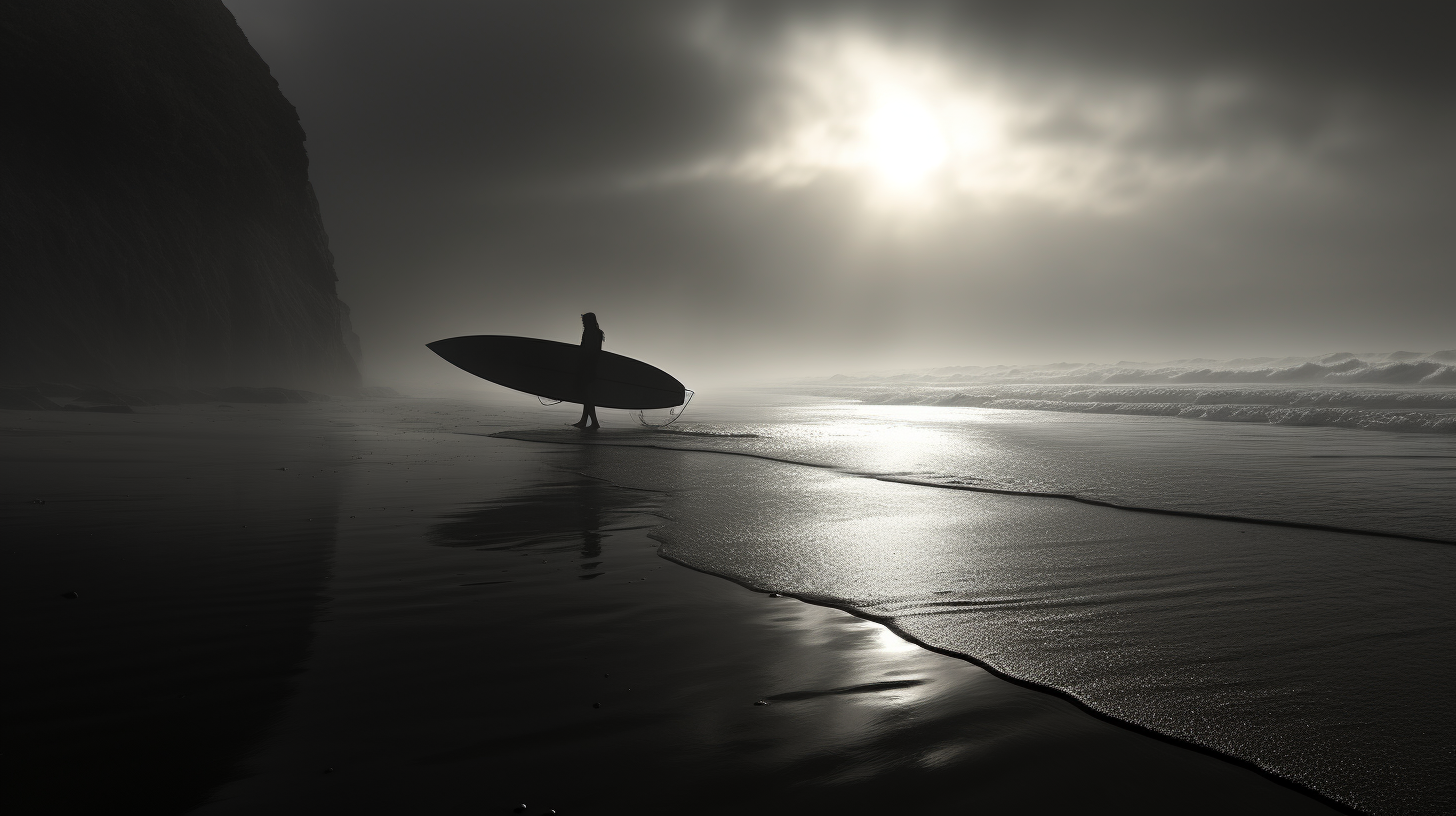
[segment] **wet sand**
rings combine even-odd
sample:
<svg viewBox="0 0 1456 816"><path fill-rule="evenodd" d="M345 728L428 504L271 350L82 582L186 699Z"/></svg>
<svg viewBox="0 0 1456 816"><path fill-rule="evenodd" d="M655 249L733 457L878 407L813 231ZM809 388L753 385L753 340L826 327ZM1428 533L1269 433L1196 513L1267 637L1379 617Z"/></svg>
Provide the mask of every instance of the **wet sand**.
<svg viewBox="0 0 1456 816"><path fill-rule="evenodd" d="M442 405L425 399L155 410L130 416L5 412L5 503L7 604L17 624L20 689L8 714L16 812L381 813L506 813L522 803L535 813L954 812L981 809L1295 813L1332 812L1325 805L1242 767L1102 721L1057 697L1006 682L962 660L930 652L844 612L759 593L659 558L651 530L662 523L662 495L585 476L606 450L469 436L435 418ZM471 434L491 432L493 421L482 413ZM503 408L498 427L528 418Z"/></svg>

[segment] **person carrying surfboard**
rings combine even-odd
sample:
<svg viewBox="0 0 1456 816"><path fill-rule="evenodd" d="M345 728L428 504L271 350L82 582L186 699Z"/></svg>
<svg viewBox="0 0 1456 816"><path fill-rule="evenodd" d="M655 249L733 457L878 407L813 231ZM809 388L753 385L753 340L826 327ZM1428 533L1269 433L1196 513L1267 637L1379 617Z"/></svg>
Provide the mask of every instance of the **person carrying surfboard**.
<svg viewBox="0 0 1456 816"><path fill-rule="evenodd" d="M676 378L649 364L602 349L604 335L592 314L583 315L583 336L580 345L543 339L497 335L478 335L449 338L426 344L435 354L468 373L505 387L530 394L553 404L561 402L584 405L579 427L599 427L595 411L599 407L636 411L668 408L672 416L680 415L691 394Z"/></svg>
<svg viewBox="0 0 1456 816"><path fill-rule="evenodd" d="M596 374L597 362L605 337L604 331L600 328L595 313L588 312L581 315L583 330L580 346L580 353L576 373L576 383L578 388L585 396L581 418L573 425L584 430L595 430L600 427L591 389Z"/></svg>

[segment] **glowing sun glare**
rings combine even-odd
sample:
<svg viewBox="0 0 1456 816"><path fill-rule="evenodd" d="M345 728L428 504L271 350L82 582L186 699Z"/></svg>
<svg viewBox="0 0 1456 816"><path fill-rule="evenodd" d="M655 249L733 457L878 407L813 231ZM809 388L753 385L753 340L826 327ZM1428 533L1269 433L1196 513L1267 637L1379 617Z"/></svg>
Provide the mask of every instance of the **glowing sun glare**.
<svg viewBox="0 0 1456 816"><path fill-rule="evenodd" d="M862 128L864 142L862 160L865 166L882 181L896 187L909 187L919 185L944 164L947 156L947 145L940 125L925 107L912 102L899 101L886 104L870 112Z"/></svg>
<svg viewBox="0 0 1456 816"><path fill-rule="evenodd" d="M1231 166L1217 154L1173 156L1173 152L1136 149L1147 137L1160 138L1167 124L1204 110L1204 95L1215 112L1246 98L1244 86L1220 81L1208 86L1188 105L1153 86L1101 83L1074 77L1015 80L998 64L961 49L953 53L881 37L848 24L796 31L769 41L733 28L732 21L715 14L703 17L693 32L693 43L725 70L772 78L753 115L761 136L751 146L644 177L642 185L681 183L724 177L787 190L831 182L820 190L850 191L894 227L948 224L969 207L988 210L1025 203L1096 212L1126 211L1160 192L1230 172ZM1265 165L1262 160L1248 165L1256 173Z"/></svg>

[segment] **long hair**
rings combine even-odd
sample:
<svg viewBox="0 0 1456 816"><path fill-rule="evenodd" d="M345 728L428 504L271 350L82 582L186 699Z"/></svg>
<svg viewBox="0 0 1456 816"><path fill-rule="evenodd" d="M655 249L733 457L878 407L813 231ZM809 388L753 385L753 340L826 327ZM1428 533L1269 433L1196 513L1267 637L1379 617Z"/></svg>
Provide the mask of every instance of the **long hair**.
<svg viewBox="0 0 1456 816"><path fill-rule="evenodd" d="M581 315L581 317L584 329L588 331L595 331L603 342L605 339L605 333L599 326L595 313L589 312Z"/></svg>

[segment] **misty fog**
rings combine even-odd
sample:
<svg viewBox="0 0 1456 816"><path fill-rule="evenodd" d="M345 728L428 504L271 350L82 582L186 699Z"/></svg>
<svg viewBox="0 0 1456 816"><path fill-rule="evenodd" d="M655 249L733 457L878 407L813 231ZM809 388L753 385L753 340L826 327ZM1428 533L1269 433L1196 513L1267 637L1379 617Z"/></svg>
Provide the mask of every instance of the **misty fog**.
<svg viewBox="0 0 1456 816"><path fill-rule="evenodd" d="M891 5L631 3L602 6L425 4L404 15L392 3L227 2L300 115L341 284L364 346L368 382L419 388L463 386L464 377L425 351L425 342L461 334L514 334L572 341L578 312L598 312L611 349L658 364L691 383L943 366L1273 356L1451 348L1452 275L1456 110L1445 88L1451 58L1428 46L1441 28L1433 5L1379 17L1355 4L1287 4L1260 13L1257 27L1238 6L1153 11L1138 4L895 4Z"/></svg>

